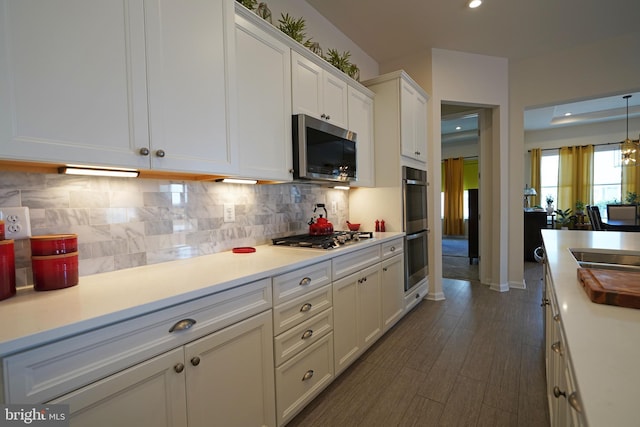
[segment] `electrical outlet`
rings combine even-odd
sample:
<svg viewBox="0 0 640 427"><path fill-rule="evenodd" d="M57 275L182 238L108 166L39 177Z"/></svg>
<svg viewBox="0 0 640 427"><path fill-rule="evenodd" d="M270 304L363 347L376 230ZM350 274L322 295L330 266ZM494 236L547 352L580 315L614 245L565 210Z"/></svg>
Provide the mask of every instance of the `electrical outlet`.
<svg viewBox="0 0 640 427"><path fill-rule="evenodd" d="M29 211L28 207L2 207L0 210L5 223L5 239L25 239L31 237L31 229Z"/></svg>
<svg viewBox="0 0 640 427"><path fill-rule="evenodd" d="M235 205L231 203L227 204L226 202L223 206L223 222L227 223L228 222L235 222Z"/></svg>
<svg viewBox="0 0 640 427"><path fill-rule="evenodd" d="M331 203L331 212L333 215L337 214L337 201L333 200Z"/></svg>

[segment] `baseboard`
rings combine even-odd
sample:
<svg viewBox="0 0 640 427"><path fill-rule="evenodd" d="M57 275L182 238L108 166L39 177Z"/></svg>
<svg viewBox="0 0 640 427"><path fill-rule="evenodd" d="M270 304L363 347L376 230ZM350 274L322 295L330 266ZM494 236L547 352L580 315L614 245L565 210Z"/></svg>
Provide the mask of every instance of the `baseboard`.
<svg viewBox="0 0 640 427"><path fill-rule="evenodd" d="M443 292L431 293L430 291L425 297L424 299L435 301L438 301L445 300L445 296Z"/></svg>
<svg viewBox="0 0 640 427"><path fill-rule="evenodd" d="M526 289L526 283L524 279L523 278L522 282L513 281L509 282L509 287L515 289Z"/></svg>
<svg viewBox="0 0 640 427"><path fill-rule="evenodd" d="M494 283L489 284L489 285L492 290L499 292L505 292L509 291L509 284L507 283L498 284Z"/></svg>

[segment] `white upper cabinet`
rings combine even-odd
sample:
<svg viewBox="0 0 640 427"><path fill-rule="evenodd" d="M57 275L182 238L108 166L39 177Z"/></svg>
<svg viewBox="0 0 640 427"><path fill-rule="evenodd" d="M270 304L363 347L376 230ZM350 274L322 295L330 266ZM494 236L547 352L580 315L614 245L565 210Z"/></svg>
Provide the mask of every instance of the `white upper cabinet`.
<svg viewBox="0 0 640 427"><path fill-rule="evenodd" d="M292 181L292 146L291 71L291 48L251 20L259 19L243 7L238 4L236 19L236 56L238 107L238 143L240 147L240 176L267 180Z"/></svg>
<svg viewBox="0 0 640 427"><path fill-rule="evenodd" d="M420 93L420 89L413 85L408 81L403 79L401 82L400 106L401 120L401 149L402 155L426 163L427 139L426 127L427 115L427 98Z"/></svg>
<svg viewBox="0 0 640 427"><path fill-rule="evenodd" d="M0 25L3 42L0 46L0 154L1 158L58 163L77 163L138 168L211 173L237 170L237 155L234 145L234 113L233 32L233 0L191 1L187 4L159 0L153 1L132 0L119 2L58 0L22 1L0 0Z"/></svg>
<svg viewBox="0 0 640 427"><path fill-rule="evenodd" d="M343 128L348 128L348 114L347 110L348 88L347 82L327 71L321 66L296 52L292 50L292 86L293 114L306 114L329 122Z"/></svg>
<svg viewBox="0 0 640 427"><path fill-rule="evenodd" d="M353 87L349 86L348 91L348 128L356 133L357 149L357 182L352 185L364 187L373 187L375 183L374 174L374 108L374 99L371 92L362 90L358 90Z"/></svg>

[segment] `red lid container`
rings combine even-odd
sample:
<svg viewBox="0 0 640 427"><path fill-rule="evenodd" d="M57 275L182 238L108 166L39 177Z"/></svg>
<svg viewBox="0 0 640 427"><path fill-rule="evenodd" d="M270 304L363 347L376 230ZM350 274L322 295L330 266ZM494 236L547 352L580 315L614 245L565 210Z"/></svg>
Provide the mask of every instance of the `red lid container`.
<svg viewBox="0 0 640 427"><path fill-rule="evenodd" d="M32 256L32 264L34 284L35 291L46 291L66 288L77 285L79 280L78 263L78 252L57 255L45 256Z"/></svg>
<svg viewBox="0 0 640 427"><path fill-rule="evenodd" d="M15 256L14 251L14 240L0 240L0 300L6 299L16 294Z"/></svg>
<svg viewBox="0 0 640 427"><path fill-rule="evenodd" d="M32 256L42 256L57 255L77 252L78 248L77 239L77 234L51 234L49 235L31 236L31 250Z"/></svg>

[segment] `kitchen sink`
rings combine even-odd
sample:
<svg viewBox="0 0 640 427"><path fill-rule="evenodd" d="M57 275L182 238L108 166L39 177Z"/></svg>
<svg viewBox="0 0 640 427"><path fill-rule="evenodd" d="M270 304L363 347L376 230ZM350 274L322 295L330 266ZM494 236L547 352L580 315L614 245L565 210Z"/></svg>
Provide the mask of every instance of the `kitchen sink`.
<svg viewBox="0 0 640 427"><path fill-rule="evenodd" d="M576 260L580 267L589 268L609 269L627 271L635 271L640 272L640 253L636 252L620 250L594 249L579 249L571 248L570 251Z"/></svg>

